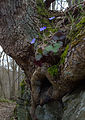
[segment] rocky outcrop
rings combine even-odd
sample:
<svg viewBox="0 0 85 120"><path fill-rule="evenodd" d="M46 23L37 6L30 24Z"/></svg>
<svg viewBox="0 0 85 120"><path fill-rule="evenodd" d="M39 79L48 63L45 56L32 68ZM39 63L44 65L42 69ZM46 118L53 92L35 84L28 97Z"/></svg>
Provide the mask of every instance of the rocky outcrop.
<svg viewBox="0 0 85 120"><path fill-rule="evenodd" d="M48 104L42 106L38 106L36 112L36 113L38 120L69 120L67 119L72 120L85 120L85 88L84 86L80 86L82 87L78 88L71 93L70 93L62 98L62 103L61 103L57 101L53 102L49 102ZM18 119L23 120L31 120L30 113L29 115L30 106L29 104L25 104L27 103L29 98L28 95L27 93L26 95L26 91L23 97L24 98L26 98L26 102L25 99L19 100L18 102L17 111L17 115ZM27 94L27 98L26 96Z"/></svg>
<svg viewBox="0 0 85 120"><path fill-rule="evenodd" d="M67 96L66 95L63 99L64 107L64 112L62 118L62 120L69 120L67 119L72 120L85 120L85 88L82 90L79 89L77 90L71 94Z"/></svg>

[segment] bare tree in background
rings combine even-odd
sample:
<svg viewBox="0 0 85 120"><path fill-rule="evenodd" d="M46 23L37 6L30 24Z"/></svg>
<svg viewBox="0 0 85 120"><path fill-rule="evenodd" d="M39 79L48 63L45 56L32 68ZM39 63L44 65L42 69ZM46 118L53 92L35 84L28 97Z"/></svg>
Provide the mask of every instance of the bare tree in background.
<svg viewBox="0 0 85 120"><path fill-rule="evenodd" d="M55 0L52 4L52 10L55 10L56 2Z"/></svg>
<svg viewBox="0 0 85 120"><path fill-rule="evenodd" d="M20 88L20 82L22 78L20 77L22 76L21 71L19 65L18 67L14 60L7 55L2 51L1 53L0 60L0 89L1 87L0 93L1 97L8 98L9 98L9 99L14 97L18 95L18 91Z"/></svg>

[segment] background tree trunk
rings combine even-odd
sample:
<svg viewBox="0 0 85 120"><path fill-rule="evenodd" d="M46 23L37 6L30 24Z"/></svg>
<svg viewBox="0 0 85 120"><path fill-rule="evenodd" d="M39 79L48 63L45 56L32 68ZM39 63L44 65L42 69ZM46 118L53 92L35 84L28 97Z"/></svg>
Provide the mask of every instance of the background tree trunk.
<svg viewBox="0 0 85 120"><path fill-rule="evenodd" d="M55 0L52 4L52 10L55 10L56 1Z"/></svg>

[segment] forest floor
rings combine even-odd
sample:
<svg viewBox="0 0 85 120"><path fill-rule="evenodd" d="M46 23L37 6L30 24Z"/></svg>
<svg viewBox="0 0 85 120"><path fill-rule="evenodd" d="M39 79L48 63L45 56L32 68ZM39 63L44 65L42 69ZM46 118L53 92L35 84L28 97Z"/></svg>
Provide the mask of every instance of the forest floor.
<svg viewBox="0 0 85 120"><path fill-rule="evenodd" d="M16 103L14 102L10 103L6 102L0 102L0 120L11 120L12 117L14 113L14 108L16 107ZM13 118L12 120L14 120Z"/></svg>

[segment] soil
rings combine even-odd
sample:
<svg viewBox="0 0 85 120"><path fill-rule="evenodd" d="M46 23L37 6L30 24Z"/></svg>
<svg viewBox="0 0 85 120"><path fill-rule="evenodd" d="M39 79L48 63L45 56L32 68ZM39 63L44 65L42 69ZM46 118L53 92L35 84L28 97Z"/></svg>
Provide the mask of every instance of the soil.
<svg viewBox="0 0 85 120"><path fill-rule="evenodd" d="M0 102L0 120L11 120L12 116L13 116L14 112L14 109L16 105L16 103L10 103L4 102ZM12 120L16 120L14 119L12 119Z"/></svg>

